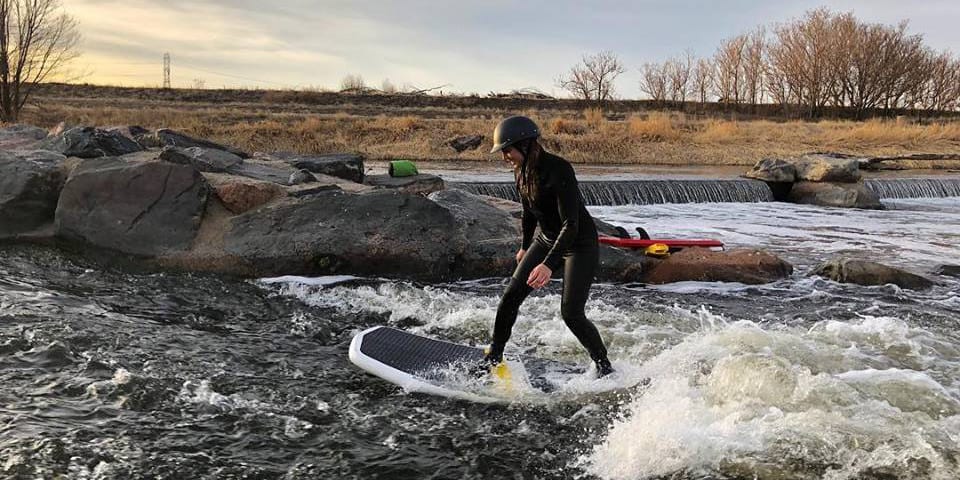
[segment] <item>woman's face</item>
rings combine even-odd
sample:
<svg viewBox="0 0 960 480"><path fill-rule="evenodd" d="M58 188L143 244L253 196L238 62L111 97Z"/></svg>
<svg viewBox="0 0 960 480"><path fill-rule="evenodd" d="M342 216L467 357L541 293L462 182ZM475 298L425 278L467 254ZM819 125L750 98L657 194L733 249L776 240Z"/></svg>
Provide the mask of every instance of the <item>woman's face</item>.
<svg viewBox="0 0 960 480"><path fill-rule="evenodd" d="M512 146L509 146L501 151L502 157L505 162L510 163L513 168L519 168L523 160L523 156L519 150Z"/></svg>

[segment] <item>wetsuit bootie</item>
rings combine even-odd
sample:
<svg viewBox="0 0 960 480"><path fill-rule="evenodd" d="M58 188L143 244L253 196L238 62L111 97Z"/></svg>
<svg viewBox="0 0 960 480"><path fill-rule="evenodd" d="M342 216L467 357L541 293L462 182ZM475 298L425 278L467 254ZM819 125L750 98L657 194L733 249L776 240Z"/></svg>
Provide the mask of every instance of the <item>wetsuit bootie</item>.
<svg viewBox="0 0 960 480"><path fill-rule="evenodd" d="M595 361L596 370L597 374L597 378L601 378L606 376L614 372L611 363L605 356L604 358Z"/></svg>
<svg viewBox="0 0 960 480"><path fill-rule="evenodd" d="M482 377L488 375L492 368L503 362L503 355L504 345L492 344L484 350L484 356L480 361L472 370L473 374L478 377Z"/></svg>

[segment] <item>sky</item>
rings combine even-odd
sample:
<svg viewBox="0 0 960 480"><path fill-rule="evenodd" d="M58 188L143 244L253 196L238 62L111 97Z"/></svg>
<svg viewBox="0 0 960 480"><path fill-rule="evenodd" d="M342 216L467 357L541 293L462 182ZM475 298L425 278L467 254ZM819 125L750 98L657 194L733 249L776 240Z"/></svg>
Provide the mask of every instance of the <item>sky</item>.
<svg viewBox="0 0 960 480"><path fill-rule="evenodd" d="M555 82L585 55L609 50L618 56L628 71L617 79L616 89L621 98L639 98L639 68L646 62L661 61L689 50L699 56L710 56L723 39L802 16L809 9L825 6L836 12L853 11L860 20L890 24L909 19L910 32L922 34L929 47L960 52L960 0L875 0L799 1L751 0L699 1L600 0L454 1L401 0L389 1L342 0L62 0L64 11L79 21L82 54L72 68L84 73L81 82L128 86L161 86L163 54L171 54L171 82L174 87L318 88L337 89L345 75L360 75L369 86L380 88L385 78L398 87L430 88L444 85L444 92L488 94L532 87L555 96L565 96Z"/></svg>

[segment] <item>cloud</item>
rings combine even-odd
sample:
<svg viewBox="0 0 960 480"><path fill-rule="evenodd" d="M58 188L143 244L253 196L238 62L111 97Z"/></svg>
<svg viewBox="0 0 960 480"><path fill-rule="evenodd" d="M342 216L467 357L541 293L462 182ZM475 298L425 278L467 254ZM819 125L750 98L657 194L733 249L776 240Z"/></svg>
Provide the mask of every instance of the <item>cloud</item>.
<svg viewBox="0 0 960 480"><path fill-rule="evenodd" d="M581 55L608 49L618 54L630 70L619 80L619 90L627 97L637 96L638 68L645 62L662 60L690 48L697 55L711 55L721 40L775 21L784 21L820 4L814 1L766 2L758 0L700 1L611 0L592 2L569 0L512 2L504 0L447 2L420 0L395 1L217 0L171 0L163 2L140 0L63 0L66 11L78 18L84 37L85 61L98 72L93 79L115 75L154 75L158 83L163 52L172 53L175 84L203 77L208 86L261 84L265 86L323 85L334 88L345 74L359 74L376 86L384 77L399 85L410 82L422 87L451 84L454 91L485 93L532 86L556 93L555 79L580 60ZM885 0L837 0L827 5L836 10L854 10L865 20L893 23L909 17L914 31L921 31L936 49L960 43L960 38L947 20L960 14L954 2L935 0L921 5Z"/></svg>

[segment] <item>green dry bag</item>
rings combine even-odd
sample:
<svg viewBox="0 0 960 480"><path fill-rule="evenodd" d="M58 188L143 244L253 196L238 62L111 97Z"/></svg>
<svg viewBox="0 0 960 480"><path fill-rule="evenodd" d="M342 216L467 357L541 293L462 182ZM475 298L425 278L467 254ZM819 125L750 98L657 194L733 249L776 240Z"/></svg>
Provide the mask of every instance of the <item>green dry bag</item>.
<svg viewBox="0 0 960 480"><path fill-rule="evenodd" d="M389 167L389 175L392 177L403 177L417 175L418 173L416 166L413 162L406 160L398 160L396 161L391 161Z"/></svg>

